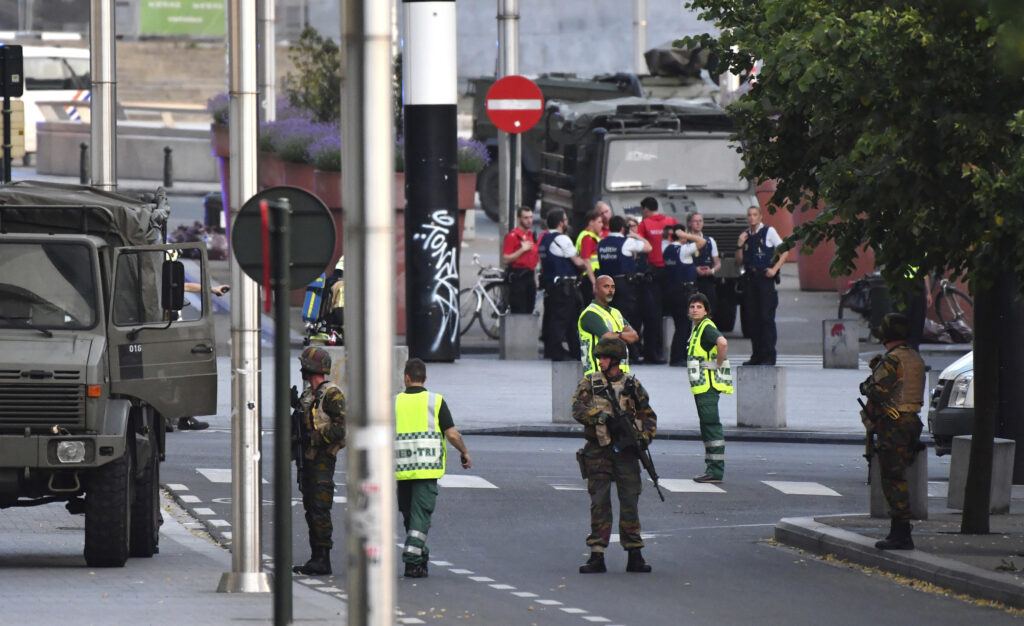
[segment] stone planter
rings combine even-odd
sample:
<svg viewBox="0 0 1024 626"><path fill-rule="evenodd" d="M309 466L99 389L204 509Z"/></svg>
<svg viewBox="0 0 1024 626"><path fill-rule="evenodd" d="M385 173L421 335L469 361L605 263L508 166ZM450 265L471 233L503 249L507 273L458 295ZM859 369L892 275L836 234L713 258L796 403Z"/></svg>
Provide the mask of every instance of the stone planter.
<svg viewBox="0 0 1024 626"><path fill-rule="evenodd" d="M265 151L260 151L258 157L258 167L259 187L262 189L283 185L284 183L284 165L276 153Z"/></svg>
<svg viewBox="0 0 1024 626"><path fill-rule="evenodd" d="M829 266L835 255L835 244L829 239L819 244L811 255L798 253L798 272L801 291L836 291L840 293L846 290L850 278L858 278L874 270L874 253L869 249L865 251L859 249L853 273L834 278L829 273ZM822 206L805 210L800 206L792 215L794 227L816 219L823 209Z"/></svg>
<svg viewBox="0 0 1024 626"><path fill-rule="evenodd" d="M470 173L458 173L458 193L457 208L463 211L473 209L475 205L476 179L476 174ZM395 209L404 209L406 205L404 172L395 172L394 197Z"/></svg>
<svg viewBox="0 0 1024 626"><path fill-rule="evenodd" d="M283 180L283 184L290 186L297 187L314 193L314 178L312 165L305 163L282 162Z"/></svg>
<svg viewBox="0 0 1024 626"><path fill-rule="evenodd" d="M313 193L321 199L328 208L333 209L342 209L341 171L329 171L313 169L313 185L312 189Z"/></svg>

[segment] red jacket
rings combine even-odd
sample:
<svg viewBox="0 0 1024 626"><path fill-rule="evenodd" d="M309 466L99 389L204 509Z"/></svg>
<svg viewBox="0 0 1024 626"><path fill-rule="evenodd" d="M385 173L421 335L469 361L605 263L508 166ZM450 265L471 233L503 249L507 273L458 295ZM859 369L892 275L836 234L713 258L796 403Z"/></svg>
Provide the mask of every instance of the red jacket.
<svg viewBox="0 0 1024 626"><path fill-rule="evenodd" d="M664 261L662 255L662 242L663 238L662 233L666 227L678 224L678 221L671 217L666 216L660 213L653 213L642 220L638 229L638 233L650 242L652 249L648 256L648 262L651 266L660 267L664 267Z"/></svg>

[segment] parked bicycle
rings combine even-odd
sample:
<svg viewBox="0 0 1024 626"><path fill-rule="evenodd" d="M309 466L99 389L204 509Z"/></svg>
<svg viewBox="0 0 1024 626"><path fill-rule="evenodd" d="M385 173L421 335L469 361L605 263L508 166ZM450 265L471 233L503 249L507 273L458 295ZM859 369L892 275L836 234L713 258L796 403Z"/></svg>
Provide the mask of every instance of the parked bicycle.
<svg viewBox="0 0 1024 626"><path fill-rule="evenodd" d="M933 298L933 305L936 315L944 330L948 332L953 341L960 343L970 343L973 339L973 301L967 295L953 287L949 280L943 278L938 281L937 291Z"/></svg>
<svg viewBox="0 0 1024 626"><path fill-rule="evenodd" d="M505 271L500 268L481 265L479 254L473 254L473 265L479 267L477 282L473 287L462 289L459 294L460 314L460 336L465 334L477 319L486 335L492 339L499 339L501 320L509 312L508 289Z"/></svg>

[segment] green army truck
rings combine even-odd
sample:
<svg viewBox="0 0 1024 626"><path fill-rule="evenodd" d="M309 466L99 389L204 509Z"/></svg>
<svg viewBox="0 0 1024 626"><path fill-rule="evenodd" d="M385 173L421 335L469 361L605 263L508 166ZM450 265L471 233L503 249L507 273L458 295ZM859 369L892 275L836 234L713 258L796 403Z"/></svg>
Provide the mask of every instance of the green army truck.
<svg viewBox="0 0 1024 626"><path fill-rule="evenodd" d="M84 557L90 567L122 567L129 556L150 557L158 552L161 517L159 502L160 464L165 454L165 419L216 412L216 358L204 244L165 244L169 208L161 190L149 201L80 186L21 182L0 186L0 508L63 502L71 514L85 514ZM185 280L205 286L185 297Z"/></svg>
<svg viewBox="0 0 1024 626"><path fill-rule="evenodd" d="M757 205L754 183L741 175L743 163L730 136L735 132L727 115L711 98L665 99L632 97L580 103L549 102L539 125L544 131L544 146L541 155L541 214L557 207L566 211L575 230L583 227L584 215L600 200L608 202L614 214L641 218L640 201L648 195L658 199L660 211L685 225L688 215L696 211L704 215L704 233L715 238L722 266L717 278L719 303L715 315L716 325L725 332L734 328L738 298L737 287L739 273L735 258L737 239L746 226L746 208Z"/></svg>

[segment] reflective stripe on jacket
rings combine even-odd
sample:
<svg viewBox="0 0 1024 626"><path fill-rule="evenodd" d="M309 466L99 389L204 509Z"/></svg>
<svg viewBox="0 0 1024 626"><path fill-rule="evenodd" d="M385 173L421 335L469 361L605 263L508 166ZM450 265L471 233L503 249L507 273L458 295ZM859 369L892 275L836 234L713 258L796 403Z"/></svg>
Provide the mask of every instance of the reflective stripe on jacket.
<svg viewBox="0 0 1024 626"><path fill-rule="evenodd" d="M706 351L701 344L701 338L704 331L707 327L717 328L709 318L705 317L690 334L687 354L688 356L687 362L688 374L691 390L695 395L709 391L712 387L720 392L728 394L733 393L733 387L729 382L721 380L717 375L713 375L713 370L701 369L700 362L717 360L717 345Z"/></svg>
<svg viewBox="0 0 1024 626"><path fill-rule="evenodd" d="M581 347L581 357L584 369L584 376L598 370L597 357L592 354L600 338L586 331L582 325L583 316L588 312L593 312L599 315L612 332L621 332L625 326L625 321L620 311L614 308L605 309L595 302L591 302L584 310L578 319L577 326ZM629 373L628 356L627 352L627 358L620 361L620 370L625 373Z"/></svg>

